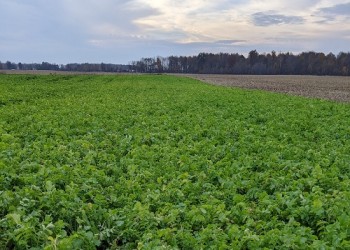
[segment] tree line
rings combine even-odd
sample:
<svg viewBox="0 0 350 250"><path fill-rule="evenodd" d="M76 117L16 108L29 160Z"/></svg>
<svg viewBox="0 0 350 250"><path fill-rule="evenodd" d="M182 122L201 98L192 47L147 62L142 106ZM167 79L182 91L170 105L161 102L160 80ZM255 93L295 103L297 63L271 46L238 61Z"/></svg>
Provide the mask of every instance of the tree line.
<svg viewBox="0 0 350 250"><path fill-rule="evenodd" d="M65 71L88 72L128 72L130 69L130 65L116 64L112 64L100 63L96 64L92 63L81 63L59 64L61 65L56 64L52 64L47 62L37 63L15 63L8 61L4 63L0 62L0 70L40 70L61 71Z"/></svg>
<svg viewBox="0 0 350 250"><path fill-rule="evenodd" d="M292 53L277 53L273 51L270 53L259 53L255 50L251 50L247 56L236 53L232 54L226 53L220 53L216 54L210 53L203 53L193 56L177 56L144 58L132 62L128 65L99 63L98 64L88 63L52 64L47 62L37 63L26 63L0 62L0 70L41 70L64 71L91 72L128 72L151 73L184 73L207 74L241 74L264 75L335 75L350 76L350 53L340 52L337 56L332 53L327 54L315 52L305 52L295 55Z"/></svg>
<svg viewBox="0 0 350 250"><path fill-rule="evenodd" d="M260 54L255 50L251 50L247 57L237 53L233 54L223 53L216 54L210 53L201 53L195 56L173 56L167 57L145 58L131 63L131 69L137 72L148 73L162 72L171 73L221 74L241 74L264 75L337 75L350 76L350 53L341 52L337 56L332 53L327 54L314 52L305 52L295 55L292 53L277 53L273 51L270 53L264 53Z"/></svg>

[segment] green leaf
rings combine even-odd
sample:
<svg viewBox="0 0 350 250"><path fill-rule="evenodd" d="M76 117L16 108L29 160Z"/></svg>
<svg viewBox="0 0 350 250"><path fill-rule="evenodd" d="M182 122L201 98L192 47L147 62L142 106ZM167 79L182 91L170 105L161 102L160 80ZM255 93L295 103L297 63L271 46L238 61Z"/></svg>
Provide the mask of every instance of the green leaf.
<svg viewBox="0 0 350 250"><path fill-rule="evenodd" d="M21 216L20 214L12 213L13 214L8 214L7 217L8 218L12 219L17 225L20 224L21 224Z"/></svg>

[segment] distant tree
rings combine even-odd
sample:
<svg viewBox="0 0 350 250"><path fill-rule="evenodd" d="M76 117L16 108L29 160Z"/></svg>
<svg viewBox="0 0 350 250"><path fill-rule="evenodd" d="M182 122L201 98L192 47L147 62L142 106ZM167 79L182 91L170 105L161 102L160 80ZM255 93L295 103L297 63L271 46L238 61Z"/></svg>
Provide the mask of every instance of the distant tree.
<svg viewBox="0 0 350 250"><path fill-rule="evenodd" d="M339 72L340 74L345 76L350 75L350 53L346 53L342 52L338 54L337 59L337 63L339 68Z"/></svg>
<svg viewBox="0 0 350 250"><path fill-rule="evenodd" d="M179 66L179 61L178 57L174 56L170 56L169 59L169 71L172 73L180 73Z"/></svg>
<svg viewBox="0 0 350 250"><path fill-rule="evenodd" d="M163 72L163 68L162 61L160 57L157 57L155 64L156 64L155 67L156 72L161 73Z"/></svg>
<svg viewBox="0 0 350 250"><path fill-rule="evenodd" d="M10 70L15 69L17 68L16 64L9 61L7 61L6 64L6 69Z"/></svg>
<svg viewBox="0 0 350 250"><path fill-rule="evenodd" d="M249 52L249 54L248 58L250 66L253 66L257 61L259 55L257 51L255 50L253 50Z"/></svg>
<svg viewBox="0 0 350 250"><path fill-rule="evenodd" d="M276 58L277 58L276 52L275 51L271 51L273 52L267 54L266 56L266 60L267 74L274 75L278 73L277 62Z"/></svg>
<svg viewBox="0 0 350 250"><path fill-rule="evenodd" d="M206 61L206 57L207 57L205 53L200 53L197 57L197 63L198 73L205 73L204 70Z"/></svg>
<svg viewBox="0 0 350 250"><path fill-rule="evenodd" d="M323 70L326 75L335 75L337 74L336 63L337 65L337 60L336 56L332 53L330 53L326 56L325 63L324 61L323 66L324 70Z"/></svg>
<svg viewBox="0 0 350 250"><path fill-rule="evenodd" d="M188 73L188 58L184 56L180 56L178 60L178 62L180 65L180 72L183 73Z"/></svg>

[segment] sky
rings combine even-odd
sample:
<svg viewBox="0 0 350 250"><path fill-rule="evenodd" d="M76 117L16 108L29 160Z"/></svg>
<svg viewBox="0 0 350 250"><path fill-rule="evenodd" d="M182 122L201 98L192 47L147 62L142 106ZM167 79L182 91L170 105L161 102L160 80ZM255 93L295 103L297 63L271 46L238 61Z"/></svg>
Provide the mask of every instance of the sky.
<svg viewBox="0 0 350 250"><path fill-rule="evenodd" d="M239 53L245 55L250 51L255 49L260 53L275 51L280 52L291 52L297 54L304 51L312 51L337 54L341 51L350 52L350 0L344 0L198 0L32 0L0 0L0 61L35 63L47 62L61 64L77 62L78 63L117 63L126 64L144 57L179 55L196 55L201 52L220 53Z"/></svg>

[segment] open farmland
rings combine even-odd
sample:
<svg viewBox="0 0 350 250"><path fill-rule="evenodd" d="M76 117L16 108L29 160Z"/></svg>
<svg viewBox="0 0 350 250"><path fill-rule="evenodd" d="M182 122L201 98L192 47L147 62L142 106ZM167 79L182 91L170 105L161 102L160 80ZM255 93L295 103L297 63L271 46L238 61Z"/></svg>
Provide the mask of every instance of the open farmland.
<svg viewBox="0 0 350 250"><path fill-rule="evenodd" d="M0 249L126 249L154 249L158 247L176 249L199 249L203 248L224 249L305 249L350 248L350 104L340 103L260 91L214 86L189 78L159 75L0 75Z"/></svg>
<svg viewBox="0 0 350 250"><path fill-rule="evenodd" d="M261 75L263 76L255 75L210 75L204 74L198 75L194 74L190 74L185 76L187 76L207 82L212 84L224 86L237 87L249 89L257 89L302 96L319 98L333 100L343 102L350 102L350 77L332 76L283 76L277 75L271 76Z"/></svg>

